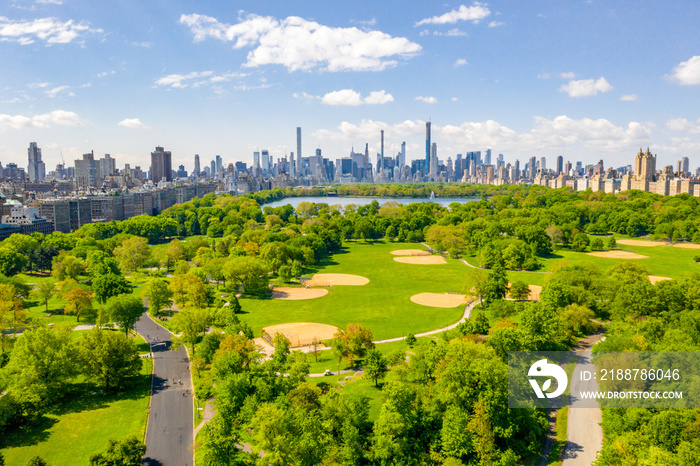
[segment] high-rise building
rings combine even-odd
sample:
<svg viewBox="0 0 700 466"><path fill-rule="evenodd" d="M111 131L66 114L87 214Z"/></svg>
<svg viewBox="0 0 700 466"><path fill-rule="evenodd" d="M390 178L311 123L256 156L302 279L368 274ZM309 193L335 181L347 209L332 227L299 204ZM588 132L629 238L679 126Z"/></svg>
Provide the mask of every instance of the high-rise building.
<svg viewBox="0 0 700 466"><path fill-rule="evenodd" d="M439 162L437 154L437 145L436 143L432 143L431 147L430 166L430 172L429 172L432 177L437 177L438 173L438 166Z"/></svg>
<svg viewBox="0 0 700 466"><path fill-rule="evenodd" d="M536 174L536 157L532 156L530 159L528 167L529 171L529 177L533 180Z"/></svg>
<svg viewBox="0 0 700 466"><path fill-rule="evenodd" d="M684 174L689 173L689 161L688 157L683 157L678 161L677 168L677 172L681 174Z"/></svg>
<svg viewBox="0 0 700 466"><path fill-rule="evenodd" d="M154 152L151 153L151 170L150 168L151 179L154 184L163 181L172 181L172 160L170 151L165 151L163 147L157 146Z"/></svg>
<svg viewBox="0 0 700 466"><path fill-rule="evenodd" d="M485 165L491 165L491 150L490 148L485 151L484 164Z"/></svg>
<svg viewBox="0 0 700 466"><path fill-rule="evenodd" d="M546 169L546 159L545 157L541 157L540 162L540 169L543 173Z"/></svg>
<svg viewBox="0 0 700 466"><path fill-rule="evenodd" d="M381 170L382 172L386 169L384 158L384 130L381 130L381 141L380 145L381 149Z"/></svg>
<svg viewBox="0 0 700 466"><path fill-rule="evenodd" d="M45 165L42 160L41 149L38 147L36 142L31 142L28 149L28 167L27 171L30 182L41 181L45 178Z"/></svg>
<svg viewBox="0 0 700 466"><path fill-rule="evenodd" d="M401 151L399 157L399 167L402 171L404 169L403 168L406 164L406 143L404 140L401 145Z"/></svg>
<svg viewBox="0 0 700 466"><path fill-rule="evenodd" d="M430 170L431 146L431 120L426 123L426 146L425 159L426 163L425 164L426 170Z"/></svg>
<svg viewBox="0 0 700 466"><path fill-rule="evenodd" d="M297 143L297 150L296 154L297 160L297 176L301 176L302 175L301 171L302 167L302 146L301 148L302 143L301 136L302 138L301 127L297 127L296 129Z"/></svg>
<svg viewBox="0 0 700 466"><path fill-rule="evenodd" d="M213 179L216 175L216 164L214 160L212 160L210 164L210 175Z"/></svg>
<svg viewBox="0 0 700 466"><path fill-rule="evenodd" d="M256 170L260 168L260 152L258 151L254 151L253 156L253 165Z"/></svg>
<svg viewBox="0 0 700 466"><path fill-rule="evenodd" d="M220 155L216 155L215 159L216 163L216 172L217 174L221 173L222 169L223 161L222 163L222 158Z"/></svg>
<svg viewBox="0 0 700 466"><path fill-rule="evenodd" d="M100 169L100 179L103 179L108 176L112 176L116 174L116 160L109 155L111 154L107 154L101 159L99 159Z"/></svg>
<svg viewBox="0 0 700 466"><path fill-rule="evenodd" d="M196 178L197 177L200 175L200 159L199 154L195 154L194 159L194 170L193 174Z"/></svg>
<svg viewBox="0 0 700 466"><path fill-rule="evenodd" d="M83 154L83 160L75 160L75 180L77 189L85 189L89 187L97 187L98 183L101 179L100 172L100 166L99 161L94 160L94 153L92 150L91 153Z"/></svg>
<svg viewBox="0 0 700 466"><path fill-rule="evenodd" d="M270 166L270 158L269 151L267 150L262 150L261 154L260 169L261 167L264 172L269 172L271 167Z"/></svg>
<svg viewBox="0 0 700 466"><path fill-rule="evenodd" d="M569 175L572 168L572 165L570 161L567 161L565 165L564 166L564 174L568 176Z"/></svg>

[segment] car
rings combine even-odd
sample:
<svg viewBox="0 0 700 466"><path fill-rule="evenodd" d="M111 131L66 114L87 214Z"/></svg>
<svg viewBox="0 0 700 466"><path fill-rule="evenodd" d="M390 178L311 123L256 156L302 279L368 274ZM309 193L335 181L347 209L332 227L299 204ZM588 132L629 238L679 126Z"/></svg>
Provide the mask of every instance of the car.
<svg viewBox="0 0 700 466"><path fill-rule="evenodd" d="M323 374L325 376L330 376L334 374L330 371L330 370L326 369Z"/></svg>

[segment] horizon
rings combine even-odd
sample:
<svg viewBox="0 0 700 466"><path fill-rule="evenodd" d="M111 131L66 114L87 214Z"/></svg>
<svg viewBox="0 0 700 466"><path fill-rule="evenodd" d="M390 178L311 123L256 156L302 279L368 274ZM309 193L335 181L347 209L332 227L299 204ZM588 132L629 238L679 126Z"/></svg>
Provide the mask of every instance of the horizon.
<svg viewBox="0 0 700 466"><path fill-rule="evenodd" d="M438 6L415 2L337 5L331 10L319 1L295 5L275 1L236 12L220 2L151 4L132 2L102 5L56 0L15 0L0 9L0 57L14 65L5 71L0 89L0 161L26 167L29 142L37 142L49 172L64 158L69 167L85 153L110 154L122 169L125 163L148 170L150 159L142 163L158 145L173 153L173 164L191 171L196 153L204 164L220 154L226 164L241 161L251 165L254 150L268 150L275 160L296 151L296 127L302 127L302 156L307 157L320 147L323 157L334 161L369 144L372 162L379 151L380 129L385 131L385 156L394 157L405 140L407 162L425 157L425 122L430 120L440 160L491 147L494 159L501 152L507 164L535 157L593 164L603 158L606 168L631 165L639 148L650 147L662 168L688 156L692 169L700 165L700 121L696 106L700 81L700 34L693 21L700 13L700 4L685 4L679 9L648 3L619 2L613 6L584 2L560 6L506 2L453 2Z"/></svg>

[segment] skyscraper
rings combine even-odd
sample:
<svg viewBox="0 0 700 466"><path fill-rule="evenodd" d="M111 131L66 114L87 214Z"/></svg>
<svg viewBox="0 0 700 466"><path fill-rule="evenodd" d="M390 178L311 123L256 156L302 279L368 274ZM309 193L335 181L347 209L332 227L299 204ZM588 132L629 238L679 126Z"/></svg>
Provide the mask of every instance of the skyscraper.
<svg viewBox="0 0 700 466"><path fill-rule="evenodd" d="M560 154L557 158L556 173L558 175L562 173L563 169L563 158Z"/></svg>
<svg viewBox="0 0 700 466"><path fill-rule="evenodd" d="M301 136L301 127L297 127L296 129L297 137L297 151L296 155L297 159L297 176L299 176L303 174L301 172L302 168L302 152L301 143L302 145Z"/></svg>
<svg viewBox="0 0 700 466"><path fill-rule="evenodd" d="M430 168L429 167L430 172L429 172L432 177L437 177L438 173L438 162L437 149L437 145L436 143L432 143L431 147Z"/></svg>
<svg viewBox="0 0 700 466"><path fill-rule="evenodd" d="M430 171L431 145L431 120L426 123L426 144L425 161L426 171Z"/></svg>
<svg viewBox="0 0 700 466"><path fill-rule="evenodd" d="M216 155L215 159L216 163L216 172L217 174L221 173L222 169L223 161L222 163L222 158L220 155Z"/></svg>
<svg viewBox="0 0 700 466"><path fill-rule="evenodd" d="M255 169L259 169L260 167L260 152L258 151L254 151L253 156L253 166Z"/></svg>
<svg viewBox="0 0 700 466"><path fill-rule="evenodd" d="M382 173L384 171L386 167L384 159L384 130L381 130L381 156L381 169Z"/></svg>
<svg viewBox="0 0 700 466"><path fill-rule="evenodd" d="M198 177L200 173L200 161L199 154L195 154L194 159L194 173L193 173L195 177Z"/></svg>
<svg viewBox="0 0 700 466"><path fill-rule="evenodd" d="M150 170L152 183L157 183L161 181L172 181L172 176L171 151L164 151L164 147L157 146L154 152L151 153L151 166Z"/></svg>
<svg viewBox="0 0 700 466"><path fill-rule="evenodd" d="M543 173L546 169L546 159L545 157L541 157L540 162L540 169Z"/></svg>
<svg viewBox="0 0 700 466"><path fill-rule="evenodd" d="M404 140L401 145L401 150L399 158L399 168L402 169L406 164L406 143Z"/></svg>
<svg viewBox="0 0 700 466"><path fill-rule="evenodd" d="M84 189L91 186L96 187L99 179L100 179L100 170L99 161L94 160L94 154L91 150L91 153L83 154L83 160L75 160L75 175L76 187L79 189Z"/></svg>
<svg viewBox="0 0 700 466"><path fill-rule="evenodd" d="M216 173L216 164L214 160L212 160L210 164L210 175L213 179L215 177Z"/></svg>
<svg viewBox="0 0 700 466"><path fill-rule="evenodd" d="M491 150L490 148L485 151L484 164L485 165L491 165Z"/></svg>
<svg viewBox="0 0 700 466"><path fill-rule="evenodd" d="M36 142L31 142L28 149L28 173L29 181L33 182L36 181L42 181L45 177L45 165L42 160L41 149L38 147Z"/></svg>

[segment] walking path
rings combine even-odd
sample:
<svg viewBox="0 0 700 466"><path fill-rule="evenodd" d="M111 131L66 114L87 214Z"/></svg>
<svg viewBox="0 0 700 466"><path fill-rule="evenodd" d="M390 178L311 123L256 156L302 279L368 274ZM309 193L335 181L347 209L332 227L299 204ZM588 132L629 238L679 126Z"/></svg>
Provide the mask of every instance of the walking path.
<svg viewBox="0 0 700 466"><path fill-rule="evenodd" d="M150 344L154 364L152 379L151 396L146 437L147 451L141 464L151 466L165 466L170 465L193 466L194 462L192 449L193 439L193 406L191 377L189 371L189 358L185 348L181 347L176 351L171 349L171 339L173 335L167 330L152 320L145 312L135 326L135 330Z"/></svg>

